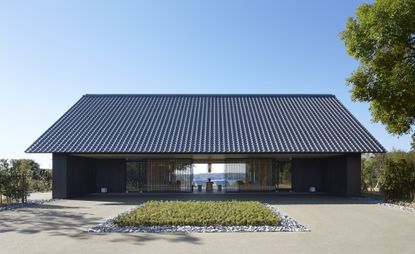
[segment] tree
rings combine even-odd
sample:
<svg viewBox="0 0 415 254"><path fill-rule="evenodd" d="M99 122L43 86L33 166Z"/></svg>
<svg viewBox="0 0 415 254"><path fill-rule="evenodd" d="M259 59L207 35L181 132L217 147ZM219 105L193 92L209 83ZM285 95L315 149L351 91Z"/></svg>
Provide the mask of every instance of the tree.
<svg viewBox="0 0 415 254"><path fill-rule="evenodd" d="M32 174L30 160L11 160L9 165L8 160L1 160L0 166L3 172L3 176L5 176L3 195L6 196L8 204L14 201L21 200L23 203L27 201L27 197L30 191L31 178Z"/></svg>
<svg viewBox="0 0 415 254"><path fill-rule="evenodd" d="M377 191L379 188L380 179L382 170L384 167L384 163L386 155L384 154L364 154L362 157L362 179L361 177L362 185L362 191Z"/></svg>
<svg viewBox="0 0 415 254"><path fill-rule="evenodd" d="M31 192L41 192L50 191L52 186L52 173L50 169L35 168L35 171L33 167L32 168L32 173L33 173L32 177Z"/></svg>
<svg viewBox="0 0 415 254"><path fill-rule="evenodd" d="M5 191L7 179L7 177L6 173L9 167L8 161L5 159L0 159L0 204L4 203L3 202L3 195Z"/></svg>
<svg viewBox="0 0 415 254"><path fill-rule="evenodd" d="M415 152L415 132L412 136L411 148L412 149L410 150Z"/></svg>
<svg viewBox="0 0 415 254"><path fill-rule="evenodd" d="M24 160L11 160L12 168L13 171L16 176L16 185L17 183L15 195L16 199L21 199L21 202L24 203L27 201L27 196L29 195L31 186L32 172L32 160L28 160L22 159Z"/></svg>
<svg viewBox="0 0 415 254"><path fill-rule="evenodd" d="M415 153L413 152L407 153L398 151L398 152L389 153L385 162L385 167L382 172L381 183L381 189L385 195L385 200L402 200L415 201Z"/></svg>
<svg viewBox="0 0 415 254"><path fill-rule="evenodd" d="M341 33L341 37L345 44L348 54L352 56L359 61L359 66L346 81L351 85L352 99L358 101L369 102L373 120L384 124L389 132L398 135L410 133L415 124L415 0L375 0L374 4L363 4L357 8L355 18L348 18L345 30Z"/></svg>

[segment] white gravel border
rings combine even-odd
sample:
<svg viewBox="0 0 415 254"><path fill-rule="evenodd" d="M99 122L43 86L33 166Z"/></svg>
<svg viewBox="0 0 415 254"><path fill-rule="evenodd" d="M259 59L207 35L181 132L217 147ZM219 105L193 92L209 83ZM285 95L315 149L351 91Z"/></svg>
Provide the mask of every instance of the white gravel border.
<svg viewBox="0 0 415 254"><path fill-rule="evenodd" d="M352 199L359 200L369 201L371 203L396 209L398 209L405 212L415 213L415 208L410 207L402 205L395 204L391 203L385 202L381 200L368 197L356 197Z"/></svg>
<svg viewBox="0 0 415 254"><path fill-rule="evenodd" d="M402 211L406 212L415 213L415 208L410 207L406 206L400 205L390 203L382 202L384 203L379 203L379 205L381 205L392 208L401 210Z"/></svg>
<svg viewBox="0 0 415 254"><path fill-rule="evenodd" d="M100 233L170 233L174 232L189 233L195 232L200 233L232 232L309 232L310 230L297 222L295 220L284 214L271 205L265 203L264 205L270 209L273 213L281 219L281 224L277 226L223 226L219 225L213 226L150 226L128 227L119 227L112 222L119 216L124 215L139 207L140 205L107 220L91 228L87 229L87 232Z"/></svg>
<svg viewBox="0 0 415 254"><path fill-rule="evenodd" d="M23 208L37 208L46 203L49 203L53 201L55 199L46 199L44 200L29 200L25 203L18 203L7 205L3 207L0 207L0 212L3 211L9 211L18 209Z"/></svg>

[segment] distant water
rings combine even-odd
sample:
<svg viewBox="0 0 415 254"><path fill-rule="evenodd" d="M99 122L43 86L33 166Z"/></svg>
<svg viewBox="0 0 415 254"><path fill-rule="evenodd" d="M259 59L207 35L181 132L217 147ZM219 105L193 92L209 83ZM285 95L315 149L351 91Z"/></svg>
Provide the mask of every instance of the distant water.
<svg viewBox="0 0 415 254"><path fill-rule="evenodd" d="M219 185L224 185L228 182L224 179L213 179L211 180L214 184ZM205 179L198 179L193 181L193 183L196 185L205 185L207 181L207 179L203 180Z"/></svg>

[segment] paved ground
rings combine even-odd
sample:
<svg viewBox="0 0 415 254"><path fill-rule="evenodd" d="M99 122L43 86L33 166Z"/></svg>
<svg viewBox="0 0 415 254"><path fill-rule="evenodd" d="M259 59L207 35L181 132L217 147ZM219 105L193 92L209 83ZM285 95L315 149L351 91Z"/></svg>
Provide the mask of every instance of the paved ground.
<svg viewBox="0 0 415 254"><path fill-rule="evenodd" d="M48 200L52 198L52 193L50 192L35 192L37 193L33 193L29 194L28 199L30 201L44 200Z"/></svg>
<svg viewBox="0 0 415 254"><path fill-rule="evenodd" d="M294 233L220 233L204 234L200 233L188 234L146 234L142 233L132 234L94 234L81 231L104 219L130 208L134 205L147 199L174 199L178 196L169 195L144 197L130 196L91 196L84 199L72 200L60 200L34 208L0 212L0 253L181 253L308 253L415 253L415 214L401 211L397 209L367 203L350 199L319 196L294 196L250 195L246 196L236 195L199 195L195 196L181 195L179 199L244 199L261 200L275 205L279 209L309 228L312 232Z"/></svg>

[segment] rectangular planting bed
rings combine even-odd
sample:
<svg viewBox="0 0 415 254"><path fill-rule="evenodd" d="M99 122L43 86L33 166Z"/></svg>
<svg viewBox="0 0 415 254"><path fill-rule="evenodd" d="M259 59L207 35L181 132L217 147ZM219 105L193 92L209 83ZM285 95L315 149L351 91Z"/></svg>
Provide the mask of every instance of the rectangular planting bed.
<svg viewBox="0 0 415 254"><path fill-rule="evenodd" d="M280 219L268 208L259 202L247 201L223 201L219 202L209 201L149 201L125 215L120 216L113 222L117 225L122 227L129 226L155 226L178 225L183 226L187 225L192 226L217 226L215 225L230 226L255 225L255 226L266 225L271 225L275 226L280 224Z"/></svg>
<svg viewBox="0 0 415 254"><path fill-rule="evenodd" d="M301 232L309 230L292 219L278 211L275 207L255 201L148 201L134 208L104 222L88 230L95 233L108 232L133 233L143 232L150 233L177 232L200 232L204 233L221 232Z"/></svg>

